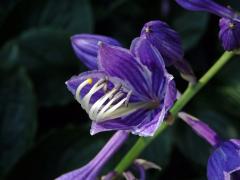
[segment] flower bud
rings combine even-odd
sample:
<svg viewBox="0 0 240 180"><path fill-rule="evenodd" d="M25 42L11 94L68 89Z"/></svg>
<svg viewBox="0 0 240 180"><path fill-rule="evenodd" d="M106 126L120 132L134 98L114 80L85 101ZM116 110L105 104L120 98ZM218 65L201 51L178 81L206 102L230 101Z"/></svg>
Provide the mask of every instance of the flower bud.
<svg viewBox="0 0 240 180"><path fill-rule="evenodd" d="M219 34L219 39L221 40L224 50L229 51L236 50L240 48L240 23L232 20L230 19L225 18L221 18L219 22L220 31Z"/></svg>
<svg viewBox="0 0 240 180"><path fill-rule="evenodd" d="M192 69L190 65L184 58L184 52L182 46L181 40L179 35L176 31L172 29L164 22L157 20L155 21L151 21L145 24L142 30L141 34L141 38L146 38L159 52L163 58L164 62L165 62L166 66L174 65L179 71L182 77L189 82L194 84L196 80Z"/></svg>
<svg viewBox="0 0 240 180"><path fill-rule="evenodd" d="M144 37L149 40L152 45L159 51L163 58L167 67L173 64L177 61L182 59L184 55L184 53L181 45L181 41L180 37L177 32L170 28L165 22L159 21L155 20L157 21L151 21L145 24L141 32L141 37Z"/></svg>
<svg viewBox="0 0 240 180"><path fill-rule="evenodd" d="M111 45L117 46L121 46L119 42L116 40L112 38L105 36L99 35L83 34L79 34L71 37L71 42L76 55L89 69L97 69L97 55L99 47L98 45L100 41L101 42Z"/></svg>
<svg viewBox="0 0 240 180"><path fill-rule="evenodd" d="M231 8L225 7L217 3L212 0L176 0L177 3L184 8L188 10L197 11L205 11L216 15L220 17L223 17L232 19L236 21L240 22L240 18L235 11L234 12Z"/></svg>

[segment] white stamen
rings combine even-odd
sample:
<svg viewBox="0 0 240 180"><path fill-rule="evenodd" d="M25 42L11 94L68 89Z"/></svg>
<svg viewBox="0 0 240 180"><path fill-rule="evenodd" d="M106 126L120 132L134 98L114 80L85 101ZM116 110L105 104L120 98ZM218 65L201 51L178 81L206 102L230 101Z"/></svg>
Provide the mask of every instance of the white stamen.
<svg viewBox="0 0 240 180"><path fill-rule="evenodd" d="M91 84L93 80L90 78L81 83L78 87L76 91L76 99L86 111L89 115L90 119L97 122L101 122L112 119L124 116L129 114L141 108L152 108L156 106L157 104L153 102L128 103L132 93L131 89L127 94L123 92L121 84L116 85L113 89L108 92L106 88L108 80L105 78L103 78L99 80L93 85L88 93L81 99L80 95L81 91L87 84ZM90 102L91 98L97 91L101 90L102 89L105 94L95 102L92 105Z"/></svg>
<svg viewBox="0 0 240 180"><path fill-rule="evenodd" d="M90 106L90 100L93 94L94 94L98 91L102 89L104 86L104 80L99 80L85 96L82 100L82 104L83 108L84 109L88 112L89 111L91 107Z"/></svg>
<svg viewBox="0 0 240 180"><path fill-rule="evenodd" d="M76 99L81 105L80 94L80 93L83 87L84 87L88 84L91 84L92 83L92 79L87 79L79 85L76 91Z"/></svg>
<svg viewBox="0 0 240 180"><path fill-rule="evenodd" d="M106 93L106 95L105 95L95 102L91 108L89 112L90 118L93 119L94 119L93 116L94 118L97 112L98 114L98 112L106 101L111 97L112 97L112 95L118 90L113 88L110 92Z"/></svg>
<svg viewBox="0 0 240 180"><path fill-rule="evenodd" d="M97 119L102 119L103 115L108 108L110 108L110 106L116 101L120 99L118 98L121 98L124 94L119 92L119 93L115 95L113 99L112 99L102 108L97 117Z"/></svg>

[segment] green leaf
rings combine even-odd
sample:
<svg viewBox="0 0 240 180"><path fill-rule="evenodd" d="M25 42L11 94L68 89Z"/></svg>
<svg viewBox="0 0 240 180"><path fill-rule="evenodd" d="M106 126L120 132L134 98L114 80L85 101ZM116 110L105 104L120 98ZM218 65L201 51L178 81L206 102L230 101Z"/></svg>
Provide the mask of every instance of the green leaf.
<svg viewBox="0 0 240 180"><path fill-rule="evenodd" d="M167 166L170 159L170 155L172 148L173 138L172 133L172 129L170 128L166 130L160 135L160 136L151 143L151 145L146 148L143 153L140 157L149 161L155 162L157 164L162 167L166 167Z"/></svg>
<svg viewBox="0 0 240 180"><path fill-rule="evenodd" d="M70 127L65 129L60 130L56 130L52 132L43 139L32 151L32 152L25 156L25 158L17 165L15 169L11 174L10 179L23 179L46 180L53 179L69 171L79 168L87 163L94 157L107 141L105 136L99 135L94 136L90 136L89 133L82 129Z"/></svg>
<svg viewBox="0 0 240 180"><path fill-rule="evenodd" d="M73 0L69 1L63 0L46 0L44 1L38 1L33 3L31 10L31 16L28 17L28 26L33 27L50 27L58 29L61 29L72 34L86 32L91 32L93 29L93 20L91 8L89 0Z"/></svg>
<svg viewBox="0 0 240 180"><path fill-rule="evenodd" d="M16 7L21 0L2 0L0 3L0 25L1 29L2 27L3 22L7 19L6 18L14 7Z"/></svg>
<svg viewBox="0 0 240 180"><path fill-rule="evenodd" d="M80 73L79 68L79 60L75 56L70 44L69 36L62 31L58 31L51 29L44 28L42 29L35 29L28 31L24 32L20 37L12 41L5 46L0 53L0 57L6 58L5 67L11 67L11 64L18 63L24 66L29 74L34 84L34 88L36 92L38 99L38 104L45 106L62 105L74 100L73 97L68 91L64 82L72 76Z"/></svg>
<svg viewBox="0 0 240 180"><path fill-rule="evenodd" d="M194 47L199 41L205 32L207 28L209 17L210 16L206 13L200 12L192 12L184 11L174 19L173 24L173 26L177 32L179 32L180 35L182 39L183 45L184 50L186 51Z"/></svg>
<svg viewBox="0 0 240 180"><path fill-rule="evenodd" d="M216 88L216 91L219 97L223 97L222 98L218 100L221 111L222 110L232 115L237 119L240 117L240 81L239 83L240 75L239 68L240 64L239 57L236 57L230 61L220 73L217 77L219 84L218 88Z"/></svg>
<svg viewBox="0 0 240 180"><path fill-rule="evenodd" d="M3 177L15 164L20 158L29 148L32 144L35 135L37 119L36 118L36 111L35 100L30 80L23 69L15 69L15 71L6 73L1 72L0 77L0 126L0 177Z"/></svg>

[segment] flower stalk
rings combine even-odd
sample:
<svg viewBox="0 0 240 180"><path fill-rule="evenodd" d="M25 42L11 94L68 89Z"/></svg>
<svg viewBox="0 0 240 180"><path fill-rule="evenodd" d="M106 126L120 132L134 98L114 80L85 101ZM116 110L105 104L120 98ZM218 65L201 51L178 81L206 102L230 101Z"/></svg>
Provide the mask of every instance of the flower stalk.
<svg viewBox="0 0 240 180"><path fill-rule="evenodd" d="M224 66L234 55L234 53L232 52L224 52L223 54L209 70L201 77L197 83L193 85L189 85L188 87L180 98L174 105L170 111L173 117L176 117L179 111L181 111L186 104L207 84ZM153 137L143 138L145 137L140 137L134 145L126 155L120 162L115 169L116 172L120 174L126 170L145 148L168 127L168 124L165 122L161 124L161 125Z"/></svg>

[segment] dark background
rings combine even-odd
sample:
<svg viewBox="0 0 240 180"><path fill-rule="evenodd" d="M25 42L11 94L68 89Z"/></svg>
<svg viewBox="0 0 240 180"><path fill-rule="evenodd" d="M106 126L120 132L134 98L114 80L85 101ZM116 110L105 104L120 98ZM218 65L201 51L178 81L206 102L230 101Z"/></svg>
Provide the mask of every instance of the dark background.
<svg viewBox="0 0 240 180"><path fill-rule="evenodd" d="M181 34L186 57L192 65L196 74L199 78L215 61L224 52L218 40L218 17L202 12L189 12L181 8L172 0L88 0L0 0L0 127L0 179L13 180L19 179L30 180L50 180L66 172L86 164L103 146L112 133L101 133L94 136L89 136L90 122L87 115L66 89L64 82L72 76L78 74L86 69L74 55L70 42L70 36L80 33L95 33L115 37L128 48L132 39L138 36L143 25L147 21L159 19L165 21ZM148 171L149 179L174 180L201 180L206 179L206 166L208 157L212 150L210 146L192 132L193 131L178 119L175 124L167 130L147 148L141 156L147 160L153 161L164 169L160 172L153 170ZM240 59L236 57L217 75L185 109L187 111L209 123L223 138L239 137L240 124L239 120L240 114ZM114 168L116 164L132 145L137 137L131 136L127 143L105 168L103 174ZM178 89L182 92L188 84L182 80L174 69L169 69L175 76ZM229 1L228 0L217 1L227 6L228 4L240 11L240 3L236 0Z"/></svg>

